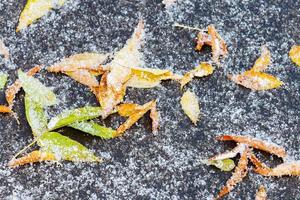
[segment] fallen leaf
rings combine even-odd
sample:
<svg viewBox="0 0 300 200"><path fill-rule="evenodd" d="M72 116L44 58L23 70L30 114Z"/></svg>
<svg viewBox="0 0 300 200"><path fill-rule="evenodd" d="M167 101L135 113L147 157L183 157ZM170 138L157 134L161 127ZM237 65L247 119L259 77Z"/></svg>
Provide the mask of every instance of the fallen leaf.
<svg viewBox="0 0 300 200"><path fill-rule="evenodd" d="M5 60L9 60L10 54L9 53L9 49L7 48L2 40L0 40L0 55L3 55Z"/></svg>
<svg viewBox="0 0 300 200"><path fill-rule="evenodd" d="M42 17L48 13L48 12L54 8L62 6L64 4L65 0L27 0L27 2L22 12L21 13L18 26L17 27L17 32L23 29L24 29L30 25L38 19Z"/></svg>
<svg viewBox="0 0 300 200"><path fill-rule="evenodd" d="M7 82L8 76L8 74L1 72L0 73L0 89L2 90L5 86Z"/></svg>
<svg viewBox="0 0 300 200"><path fill-rule="evenodd" d="M291 49L289 53L289 56L293 62L299 66L300 66L300 46L296 45L294 45Z"/></svg>
<svg viewBox="0 0 300 200"><path fill-rule="evenodd" d="M272 143L266 142L252 137L246 136L228 135L223 135L216 138L221 141L234 141L238 143L246 144L251 147L267 152L279 156L277 157L282 157L282 158L286 156L286 152L284 148L279 146Z"/></svg>
<svg viewBox="0 0 300 200"><path fill-rule="evenodd" d="M265 70L271 63L271 53L266 46L262 46L261 55L256 61L254 65L251 70L256 72L260 72Z"/></svg>
<svg viewBox="0 0 300 200"><path fill-rule="evenodd" d="M185 92L181 98L181 100L180 102L183 110L185 114L189 117L192 122L196 125L199 118L200 113L200 109L197 96L192 92L190 92L189 90Z"/></svg>
<svg viewBox="0 0 300 200"><path fill-rule="evenodd" d="M8 113L12 112L11 108L7 106L3 105L0 105L0 113Z"/></svg>
<svg viewBox="0 0 300 200"><path fill-rule="evenodd" d="M197 44L195 48L196 51L201 51L202 49L205 45L212 46L212 41L211 36L206 33L202 31L200 31L197 35Z"/></svg>
<svg viewBox="0 0 300 200"><path fill-rule="evenodd" d="M209 161L214 161L227 159L236 157L239 153L240 155L244 150L246 146L245 144L238 144L236 147L231 150L221 154L215 156L209 159Z"/></svg>
<svg viewBox="0 0 300 200"><path fill-rule="evenodd" d="M231 178L227 181L225 185L221 190L218 195L215 199L220 199L233 190L236 185L243 180L243 178L247 175L248 171L248 166L247 168L248 162L248 155L249 149L247 146L243 152L242 151L241 157L236 168L235 169L234 173L233 173Z"/></svg>
<svg viewBox="0 0 300 200"><path fill-rule="evenodd" d="M211 64L204 62L203 62L193 70L190 71L185 74L182 78L180 82L181 86L181 89L196 76L197 77L204 77L209 75L213 73L214 69Z"/></svg>
<svg viewBox="0 0 300 200"><path fill-rule="evenodd" d="M76 70L78 71L73 71L65 72L65 74L66 74L76 81L82 84L91 87L89 88L98 87L99 83L96 77L90 72L86 70L80 69Z"/></svg>
<svg viewBox="0 0 300 200"><path fill-rule="evenodd" d="M152 131L154 134L158 132L159 126L159 114L157 110L156 101L150 110L150 117L152 120Z"/></svg>
<svg viewBox="0 0 300 200"><path fill-rule="evenodd" d="M99 107L86 106L84 107L78 108L70 110L63 111L62 113L50 119L50 120L47 126L48 127L48 131L53 130L72 124L76 122L84 121L96 118L100 116L102 112L102 109Z"/></svg>
<svg viewBox="0 0 300 200"><path fill-rule="evenodd" d="M225 172L231 171L235 168L235 164L233 160L231 159L225 158L227 159L217 160L208 160L202 161L205 163L203 164L212 165L218 168L222 171L227 171Z"/></svg>
<svg viewBox="0 0 300 200"><path fill-rule="evenodd" d="M38 162L47 161L53 161L57 160L54 154L40 151L36 150L22 157L17 159L13 159L9 162L8 166L12 168L13 168L27 164Z"/></svg>
<svg viewBox="0 0 300 200"><path fill-rule="evenodd" d="M119 115L123 117L128 117L133 114L143 109L143 106L137 104L131 103L124 103L122 104L117 106L117 110Z"/></svg>
<svg viewBox="0 0 300 200"><path fill-rule="evenodd" d="M264 186L260 186L256 194L255 200L267 200L267 195L266 190Z"/></svg>
<svg viewBox="0 0 300 200"><path fill-rule="evenodd" d="M118 137L120 136L135 123L140 119L143 115L154 107L156 107L156 103L155 101L151 101L141 106L132 106L135 104L129 104L129 106L121 106L123 110L120 112L126 116L130 113L129 118L121 125L120 125L115 134L114 137ZM153 126L153 132L157 131L158 122L158 118L158 114L154 113L152 113ZM130 111L124 111L125 107L131 109L129 108L134 108L134 112ZM157 116L153 116L156 115L157 115Z"/></svg>

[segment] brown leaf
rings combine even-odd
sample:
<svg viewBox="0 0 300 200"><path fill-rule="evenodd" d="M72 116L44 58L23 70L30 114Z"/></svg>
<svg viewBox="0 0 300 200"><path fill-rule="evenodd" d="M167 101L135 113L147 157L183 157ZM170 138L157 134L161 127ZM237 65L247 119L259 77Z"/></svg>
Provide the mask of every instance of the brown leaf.
<svg viewBox="0 0 300 200"><path fill-rule="evenodd" d="M236 147L229 151L226 151L226 152L215 156L209 159L209 161L211 161L222 160L236 157L237 155L243 152L246 146L243 144L238 144Z"/></svg>
<svg viewBox="0 0 300 200"><path fill-rule="evenodd" d="M248 153L249 149L250 148L246 147L242 154L237 166L235 169L234 173L233 173L231 178L227 181L225 185L221 190L218 195L215 199L220 199L233 190L236 185L243 180L243 178L247 175L248 171L248 166L247 168L248 162Z"/></svg>
<svg viewBox="0 0 300 200"><path fill-rule="evenodd" d="M247 136L228 135L224 135L217 137L218 140L225 141L234 141L238 143L241 143L249 145L251 147L267 152L278 156L279 157L284 157L286 156L286 152L284 148L274 144L270 143L254 138Z"/></svg>
<svg viewBox="0 0 300 200"><path fill-rule="evenodd" d="M159 128L159 114L157 110L156 102L155 102L150 111L150 117L152 120L152 131L153 133L157 133Z"/></svg>

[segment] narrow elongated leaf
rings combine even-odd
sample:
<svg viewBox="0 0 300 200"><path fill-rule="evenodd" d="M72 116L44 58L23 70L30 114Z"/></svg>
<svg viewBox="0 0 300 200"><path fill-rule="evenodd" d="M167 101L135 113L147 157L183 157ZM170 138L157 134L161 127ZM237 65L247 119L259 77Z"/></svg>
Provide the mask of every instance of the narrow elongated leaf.
<svg viewBox="0 0 300 200"><path fill-rule="evenodd" d="M57 116L52 118L49 122L48 125L48 129L50 130L54 130L61 127L69 125L76 122L83 121L91 119L98 117L102 114L102 111L100 107L96 107L86 106L85 107L69 110L63 112Z"/></svg>
<svg viewBox="0 0 300 200"><path fill-rule="evenodd" d="M5 86L7 82L8 76L8 74L1 72L0 73L0 89L2 90Z"/></svg>
<svg viewBox="0 0 300 200"><path fill-rule="evenodd" d="M109 139L113 138L113 135L115 135L116 131L110 128L108 128L104 126L102 126L94 122L82 121L80 122L76 122L69 125L68 126L86 133L91 134L91 135L100 137L104 139Z"/></svg>
<svg viewBox="0 0 300 200"><path fill-rule="evenodd" d="M71 161L80 162L80 161L87 162L101 161L100 159L96 157L93 153L81 144L75 141L56 132L49 132L42 134L38 141L38 145L42 148L42 151L53 153L57 159L67 160Z"/></svg>
<svg viewBox="0 0 300 200"><path fill-rule="evenodd" d="M53 92L52 90L45 86L37 79L33 77L29 76L25 73L20 70L18 72L20 82L21 82L22 87L27 94L31 97L32 101L36 101L35 102L40 104L42 107L46 106L50 106L55 104L56 102L56 96Z"/></svg>
<svg viewBox="0 0 300 200"><path fill-rule="evenodd" d="M200 109L197 96L192 92L188 91L186 91L183 95L180 102L183 110L185 114L189 117L192 122L196 125L200 114Z"/></svg>
<svg viewBox="0 0 300 200"><path fill-rule="evenodd" d="M17 32L25 28L30 25L38 19L45 15L52 9L58 6L62 6L64 4L65 0L27 0L27 2L20 16L19 23L17 28Z"/></svg>
<svg viewBox="0 0 300 200"><path fill-rule="evenodd" d="M41 135L43 133L47 131L47 117L44 111L43 107L41 107L39 103L37 103L31 99L31 95L30 97L27 93L25 96L25 111L27 120L32 130L34 136L37 137Z"/></svg>

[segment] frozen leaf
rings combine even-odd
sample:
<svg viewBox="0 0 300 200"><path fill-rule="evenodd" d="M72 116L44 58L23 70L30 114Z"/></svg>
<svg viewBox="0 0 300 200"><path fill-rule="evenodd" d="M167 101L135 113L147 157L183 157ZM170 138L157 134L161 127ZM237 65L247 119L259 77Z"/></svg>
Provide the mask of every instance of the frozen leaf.
<svg viewBox="0 0 300 200"><path fill-rule="evenodd" d="M113 137L116 133L116 131L110 128L108 128L104 126L102 126L94 122L82 121L80 122L76 122L69 125L68 126L86 133L90 134L94 136L97 136L104 139L109 139L113 138Z"/></svg>
<svg viewBox="0 0 300 200"><path fill-rule="evenodd" d="M50 106L56 104L56 96L51 89L50 89L42 84L39 80L28 75L20 70L19 69L18 74L21 85L25 92L27 94L31 97L32 101L36 101L35 102L40 104L42 107L46 106Z"/></svg>
<svg viewBox="0 0 300 200"><path fill-rule="evenodd" d="M121 125L119 127L117 130L116 135L113 137L117 137L120 136L135 123L147 112L157 105L155 101L151 101L141 106L135 107L134 112L134 113L131 111L124 111L123 109L122 113L126 116L129 113L133 113L131 114L130 114L128 119ZM133 104L128 104L131 105L126 108L132 108L132 105L135 105ZM159 124L157 123L159 122L155 121L154 129L156 127L156 123ZM156 118L153 119L156 120ZM157 130L152 130L155 131ZM154 115L153 113L152 115ZM124 110L124 107L123 108Z"/></svg>
<svg viewBox="0 0 300 200"><path fill-rule="evenodd" d="M262 47L262 52L260 58L257 59L252 69L251 70L253 71L260 72L265 70L271 63L271 54L267 47L265 46Z"/></svg>
<svg viewBox="0 0 300 200"><path fill-rule="evenodd" d="M95 53L91 53L85 52L86 53L76 54L71 56L63 59L51 66L47 69L49 72L73 72L78 70L83 69L88 71L97 72L101 74L106 70L100 65L107 59L108 55L108 54Z"/></svg>
<svg viewBox="0 0 300 200"><path fill-rule="evenodd" d="M267 200L267 195L266 190L264 186L260 186L256 194L255 200Z"/></svg>
<svg viewBox="0 0 300 200"><path fill-rule="evenodd" d="M0 40L0 55L3 55L5 60L9 60L10 54L9 53L9 49L7 48L2 40Z"/></svg>
<svg viewBox="0 0 300 200"><path fill-rule="evenodd" d="M7 106L1 105L0 106L0 113L8 113L12 112L11 108Z"/></svg>
<svg viewBox="0 0 300 200"><path fill-rule="evenodd" d="M202 31L200 31L197 35L197 44L195 48L195 50L199 51L203 50L202 49L205 45L212 46L211 36L210 36L206 33Z"/></svg>
<svg viewBox="0 0 300 200"><path fill-rule="evenodd" d="M162 80L174 79L178 79L179 78L178 76L173 74L171 71L167 70L156 69L144 68L131 68L131 77L128 82L127 85L127 86L137 88L150 88L158 86Z"/></svg>
<svg viewBox="0 0 300 200"><path fill-rule="evenodd" d="M208 160L207 163L208 165L212 165L218 168L222 171L226 171L227 172L233 170L235 168L235 164L233 160L231 159L225 159L221 160Z"/></svg>
<svg viewBox="0 0 300 200"><path fill-rule="evenodd" d="M1 72L0 73L0 89L3 89L5 86L7 82L8 76L8 74Z"/></svg>
<svg viewBox="0 0 300 200"><path fill-rule="evenodd" d="M78 162L82 161L83 162L101 162L101 159L97 158L92 152L85 147L79 143L75 141L56 132L49 132L42 134L38 141L38 144L41 148L43 152L48 152L54 154L56 159L61 160L65 160Z"/></svg>
<svg viewBox="0 0 300 200"><path fill-rule="evenodd" d="M27 0L27 2L20 16L19 23L17 28L17 32L23 29L24 29L30 25L38 19L42 17L48 13L53 8L62 6L64 4L65 0Z"/></svg>
<svg viewBox="0 0 300 200"><path fill-rule="evenodd" d="M159 114L157 110L156 101L150 110L150 117L152 120L152 131L153 133L157 133L158 132L159 124Z"/></svg>
<svg viewBox="0 0 300 200"><path fill-rule="evenodd" d="M214 69L211 64L204 62L202 62L199 66L195 68L195 69L188 72L183 76L180 82L181 86L181 89L196 76L197 77L204 77L209 75L213 73Z"/></svg>
<svg viewBox="0 0 300 200"><path fill-rule="evenodd" d="M289 56L293 62L299 66L300 66L300 46L294 45L291 49L289 53Z"/></svg>
<svg viewBox="0 0 300 200"><path fill-rule="evenodd" d="M25 94L25 112L27 120L32 130L34 136L37 137L41 135L43 133L47 131L47 117L42 106L38 103L30 98L33 98L27 94Z"/></svg>
<svg viewBox="0 0 300 200"><path fill-rule="evenodd" d="M13 168L27 164L35 163L36 162L49 161L53 161L57 160L54 154L46 152L44 152L36 150L20 158L16 159L12 159L9 163L8 165Z"/></svg>
<svg viewBox="0 0 300 200"><path fill-rule="evenodd" d="M66 74L78 82L84 85L86 85L92 88L95 87L96 87L100 84L99 83L97 79L93 74L86 70L80 69L76 71L72 71L66 72L64 73Z"/></svg>
<svg viewBox="0 0 300 200"><path fill-rule="evenodd" d="M180 102L183 110L185 114L189 117L192 122L196 125L199 118L200 113L200 109L197 96L192 92L190 92L189 90L185 92L181 98L181 100Z"/></svg>
<svg viewBox="0 0 300 200"><path fill-rule="evenodd" d="M14 107L13 106L15 97L17 93L18 93L21 88L21 84L20 80L17 79L13 84L9 86L5 92L6 100L9 105L10 108ZM29 76L32 76L38 72L40 71L40 66L36 66L32 68L27 72L28 77Z"/></svg>
<svg viewBox="0 0 300 200"><path fill-rule="evenodd" d="M218 140L225 141L236 141L234 142L245 144L251 147L267 152L278 156L279 157L284 157L286 156L286 152L284 148L279 146L272 143L270 143L254 138L247 136L229 135L224 135L217 137Z"/></svg>
<svg viewBox="0 0 300 200"><path fill-rule="evenodd" d="M140 105L132 103L124 103L122 104L117 107L118 113L120 116L124 117L128 117L138 111L143 109L144 108Z"/></svg>
<svg viewBox="0 0 300 200"><path fill-rule="evenodd" d="M209 161L214 161L227 159L236 157L237 155L242 153L244 150L246 146L244 145L246 144L238 144L235 148L231 150L221 154L215 156L209 159Z"/></svg>
<svg viewBox="0 0 300 200"><path fill-rule="evenodd" d="M96 107L86 106L85 107L77 108L78 109L69 110L65 111L58 115L54 117L49 121L48 126L48 130L54 130L71 124L76 122L83 121L96 118L100 116L102 112L101 108L100 107Z"/></svg>
<svg viewBox="0 0 300 200"><path fill-rule="evenodd" d="M233 190L236 185L243 180L243 178L247 175L248 171L248 166L247 168L248 162L248 155L249 149L248 147L242 152L241 157L235 170L233 173L231 178L227 181L225 185L221 190L218 195L215 199L220 199Z"/></svg>

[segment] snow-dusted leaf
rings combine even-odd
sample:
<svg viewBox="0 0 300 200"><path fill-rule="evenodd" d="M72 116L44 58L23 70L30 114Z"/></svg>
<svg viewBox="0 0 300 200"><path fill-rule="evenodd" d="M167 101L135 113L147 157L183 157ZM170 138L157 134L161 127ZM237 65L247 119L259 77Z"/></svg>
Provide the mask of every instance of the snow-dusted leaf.
<svg viewBox="0 0 300 200"><path fill-rule="evenodd" d="M137 88L150 88L158 86L162 80L175 79L179 79L179 77L178 75L174 75L171 71L167 70L156 69L144 68L131 68L131 77L127 83L127 86Z"/></svg>
<svg viewBox="0 0 300 200"><path fill-rule="evenodd" d="M180 81L181 87L181 89L196 76L197 77L204 77L209 75L213 73L214 69L212 65L208 63L204 62L201 63L201 64L194 69L188 72L184 75Z"/></svg>
<svg viewBox="0 0 300 200"><path fill-rule="evenodd" d="M261 185L258 190L255 197L255 200L267 200L267 195L265 187Z"/></svg>
<svg viewBox="0 0 300 200"><path fill-rule="evenodd" d="M261 55L256 61L254 65L251 70L253 71L260 72L265 70L271 63L271 53L266 46L262 46Z"/></svg>
<svg viewBox="0 0 300 200"><path fill-rule="evenodd" d="M35 102L40 104L42 107L46 106L50 106L56 104L56 96L53 92L52 90L45 86L37 79L33 77L28 75L20 70L18 71L18 75L21 85L25 92L26 93L31 97L32 101L36 101Z"/></svg>
<svg viewBox="0 0 300 200"><path fill-rule="evenodd" d="M136 104L129 104L129 106L123 106L122 109L121 113L125 116L129 115L128 119L121 125L119 127L117 130L115 137L121 136L121 135L135 123L147 112L157 105L155 101L151 101L141 106L131 106ZM153 125L154 129L153 132L157 131L156 127L158 126L158 120L155 115L155 113L154 113L151 115L155 118L152 118L154 123L156 123ZM132 109L133 107L134 111L133 113L131 110L127 111L123 109L127 109L125 108ZM152 112L154 112L153 110Z"/></svg>
<svg viewBox="0 0 300 200"><path fill-rule="evenodd" d="M233 170L235 168L235 164L233 160L226 158L228 159L218 160L208 160L204 162L204 163L208 165L212 165L218 168L222 171L226 171L227 172Z"/></svg>
<svg viewBox="0 0 300 200"><path fill-rule="evenodd" d="M67 110L56 116L52 118L51 119L48 124L48 130L54 130L71 124L76 122L89 120L92 119L99 117L102 113L102 109L99 107L86 106L84 107L78 108L70 110Z"/></svg>
<svg viewBox="0 0 300 200"><path fill-rule="evenodd" d="M10 108L14 107L13 106L15 97L17 93L18 93L22 86L20 80L17 79L13 84L9 86L5 92L5 94L6 100ZM28 77L29 76L32 76L38 72L40 71L40 66L36 66L32 68L27 72Z"/></svg>
<svg viewBox="0 0 300 200"><path fill-rule="evenodd" d="M109 139L113 138L113 137L116 133L116 131L110 128L108 128L104 126L99 125L98 123L85 121L80 121L82 122L76 122L69 125L68 126L86 133L90 134L94 136L97 136L104 139Z"/></svg>
<svg viewBox="0 0 300 200"><path fill-rule="evenodd" d="M291 49L289 53L289 56L294 63L298 65L296 66L299 66L300 68L300 46L298 45L294 45Z"/></svg>
<svg viewBox="0 0 300 200"><path fill-rule="evenodd" d="M157 133L159 128L159 118L160 118L159 114L157 110L156 101L150 110L150 117L152 120L152 131L153 133Z"/></svg>
<svg viewBox="0 0 300 200"><path fill-rule="evenodd" d="M278 156L279 157L284 157L286 156L286 152L284 148L275 144L271 143L261 140L248 136L230 135L223 135L216 138L221 141L236 141L234 142L245 144L251 147L267 152Z"/></svg>
<svg viewBox="0 0 300 200"><path fill-rule="evenodd" d="M99 83L96 77L90 72L88 70L78 69L77 71L73 71L65 72L65 74L66 74L78 82L84 85L88 86L92 88L94 87L98 87Z"/></svg>
<svg viewBox="0 0 300 200"><path fill-rule="evenodd" d="M189 117L192 122L196 125L199 118L200 112L200 108L197 96L192 92L190 92L189 90L185 92L181 98L181 100L180 102L183 110L185 114Z"/></svg>
<svg viewBox="0 0 300 200"><path fill-rule="evenodd" d="M5 86L7 82L8 76L8 74L1 72L0 73L0 89L2 90Z"/></svg>
<svg viewBox="0 0 300 200"><path fill-rule="evenodd" d="M220 199L233 190L236 185L243 180L243 178L247 175L248 171L248 155L249 149L248 147L242 152L241 157L236 168L231 177L226 183L224 187L221 190L215 200Z"/></svg>
<svg viewBox="0 0 300 200"><path fill-rule="evenodd" d="M5 61L6 60L9 60L10 55L9 50L5 45L3 41L1 39L0 42L0 55L4 56Z"/></svg>
<svg viewBox="0 0 300 200"><path fill-rule="evenodd" d="M56 132L49 132L42 134L42 135L38 140L38 144L41 148L42 152L48 152L54 154L56 159L61 160L66 160L78 162L101 162L101 159L97 158L93 153L81 144L76 141L73 140Z"/></svg>
<svg viewBox="0 0 300 200"><path fill-rule="evenodd" d="M29 124L32 130L33 135L36 137L40 136L43 133L47 131L47 117L42 106L38 103L30 98L32 98L30 95L26 94L25 94L25 112L27 121Z"/></svg>
<svg viewBox="0 0 300 200"><path fill-rule="evenodd" d="M209 161L214 161L227 159L236 157L239 154L244 151L244 150L246 146L245 144L238 144L236 147L231 150L225 152L212 157L212 158L209 159Z"/></svg>
<svg viewBox="0 0 300 200"><path fill-rule="evenodd" d="M64 4L65 0L27 0L27 2L20 16L19 23L17 27L17 32L23 29L24 29L30 25L38 19L42 17L48 13L53 8L62 6Z"/></svg>
<svg viewBox="0 0 300 200"><path fill-rule="evenodd" d="M36 162L49 161L53 161L57 160L54 154L52 153L45 152L37 150L36 150L20 158L16 159L12 159L8 164L8 166L13 168L27 164L31 164Z"/></svg>

